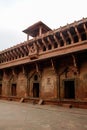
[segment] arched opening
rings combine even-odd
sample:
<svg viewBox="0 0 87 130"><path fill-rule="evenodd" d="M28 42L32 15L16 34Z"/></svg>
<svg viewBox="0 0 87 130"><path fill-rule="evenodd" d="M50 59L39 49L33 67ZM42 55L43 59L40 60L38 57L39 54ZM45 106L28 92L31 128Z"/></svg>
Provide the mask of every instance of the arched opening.
<svg viewBox="0 0 87 130"><path fill-rule="evenodd" d="M34 98L38 98L40 94L38 93L40 93L40 89L39 76L40 75L36 74L33 76L33 96Z"/></svg>
<svg viewBox="0 0 87 130"><path fill-rule="evenodd" d="M39 80L38 79L38 75L35 75L34 78L35 81Z"/></svg>
<svg viewBox="0 0 87 130"><path fill-rule="evenodd" d="M16 92L17 88L17 87L15 83L11 85L11 94L12 96L16 96L17 94L17 90Z"/></svg>
<svg viewBox="0 0 87 130"><path fill-rule="evenodd" d="M39 83L33 83L33 97L34 97L38 98L39 96Z"/></svg>
<svg viewBox="0 0 87 130"><path fill-rule="evenodd" d="M75 99L75 81L73 80L65 80L64 83L64 98L67 99Z"/></svg>

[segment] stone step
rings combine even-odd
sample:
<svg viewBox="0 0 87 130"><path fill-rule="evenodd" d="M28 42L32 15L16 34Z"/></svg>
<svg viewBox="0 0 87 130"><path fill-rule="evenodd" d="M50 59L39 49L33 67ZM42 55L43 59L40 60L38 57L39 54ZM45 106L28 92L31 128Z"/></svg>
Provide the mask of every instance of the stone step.
<svg viewBox="0 0 87 130"><path fill-rule="evenodd" d="M62 106L68 108L72 108L72 104L62 104Z"/></svg>

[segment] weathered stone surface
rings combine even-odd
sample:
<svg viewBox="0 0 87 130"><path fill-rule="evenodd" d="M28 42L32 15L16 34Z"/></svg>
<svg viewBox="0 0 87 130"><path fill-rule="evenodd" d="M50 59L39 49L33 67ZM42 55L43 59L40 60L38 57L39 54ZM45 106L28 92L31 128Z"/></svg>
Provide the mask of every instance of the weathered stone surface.
<svg viewBox="0 0 87 130"><path fill-rule="evenodd" d="M1 52L0 53L0 95L1 97L5 96L9 98L11 95L11 100L13 96L14 97L27 98L44 99L49 99L53 100L54 99L63 100L86 101L87 97L87 18L81 20L71 24L55 30L52 30L49 28L44 24L40 22L39 23L32 26L24 31L28 35L26 36L33 35L33 39L29 40L28 38L27 41L8 49ZM43 27L40 26L41 23ZM29 31L29 29L31 30L33 31Z"/></svg>

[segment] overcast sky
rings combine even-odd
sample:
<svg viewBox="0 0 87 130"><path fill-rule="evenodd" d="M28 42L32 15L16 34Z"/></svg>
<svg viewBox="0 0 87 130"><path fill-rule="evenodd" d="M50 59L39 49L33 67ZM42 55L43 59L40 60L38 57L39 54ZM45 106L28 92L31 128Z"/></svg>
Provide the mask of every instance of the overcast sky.
<svg viewBox="0 0 87 130"><path fill-rule="evenodd" d="M68 23L71 23L78 20L82 19L83 17L86 18L87 16L87 0L0 0L0 51L7 48L11 47L24 41L26 41L26 33L25 35L22 31L36 22L41 21L42 21L50 27L50 28L55 29L65 25Z"/></svg>

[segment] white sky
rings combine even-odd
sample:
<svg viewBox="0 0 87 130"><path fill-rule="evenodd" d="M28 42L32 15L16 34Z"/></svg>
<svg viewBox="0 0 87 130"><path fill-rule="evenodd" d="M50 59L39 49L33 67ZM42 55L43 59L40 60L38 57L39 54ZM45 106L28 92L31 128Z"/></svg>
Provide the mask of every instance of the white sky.
<svg viewBox="0 0 87 130"><path fill-rule="evenodd" d="M82 19L83 17L87 17L87 0L0 0L0 51L20 43L24 41L26 41L26 33L25 35L22 31L36 22L41 21L48 25L50 28L55 29L65 25L68 23L71 23L78 20Z"/></svg>

